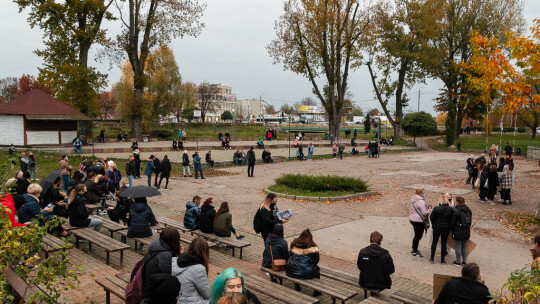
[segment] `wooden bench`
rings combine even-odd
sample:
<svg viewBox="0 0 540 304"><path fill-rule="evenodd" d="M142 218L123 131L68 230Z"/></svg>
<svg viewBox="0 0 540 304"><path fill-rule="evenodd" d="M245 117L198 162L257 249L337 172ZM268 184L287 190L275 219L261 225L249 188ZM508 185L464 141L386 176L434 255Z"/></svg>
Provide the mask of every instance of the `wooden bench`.
<svg viewBox="0 0 540 304"><path fill-rule="evenodd" d="M67 222L62 224L61 224L63 229L66 231L71 231L79 229L82 229L86 227L82 227L72 226Z"/></svg>
<svg viewBox="0 0 540 304"><path fill-rule="evenodd" d="M95 212L95 211L99 209L103 209L103 206L101 204L97 204L92 203L88 204L85 204L86 208L88 209L91 214Z"/></svg>
<svg viewBox="0 0 540 304"><path fill-rule="evenodd" d="M422 297L406 291L400 290L399 290L394 293L390 295L390 298L405 304L428 304L432 303L432 300L428 299L429 298Z"/></svg>
<svg viewBox="0 0 540 304"><path fill-rule="evenodd" d="M361 304L386 304L390 303L390 302L374 297L369 297L371 298L364 299L364 300L359 303Z"/></svg>
<svg viewBox="0 0 540 304"><path fill-rule="evenodd" d="M285 271L275 271L269 268L263 268L260 269L280 279L280 283L281 285L284 278L296 284L310 288L323 294L327 294L332 298L332 302L335 304L337 299L344 303L358 294L357 292L353 291L349 288L336 285L330 285L316 278L306 280L294 278L287 276Z"/></svg>
<svg viewBox="0 0 540 304"><path fill-rule="evenodd" d="M62 240L49 234L46 234L43 238L42 242L44 243L43 249L45 253L46 260L49 256L49 254L61 250L65 248L66 243Z"/></svg>
<svg viewBox="0 0 540 304"><path fill-rule="evenodd" d="M379 292L380 290L363 287L359 285L359 277L349 273L329 268L320 266L320 272L321 276L327 277L334 280L362 289L364 292L364 299L368 298L368 292Z"/></svg>
<svg viewBox="0 0 540 304"><path fill-rule="evenodd" d="M102 287L103 287L106 293L106 304L111 304L110 298L110 294L113 294L125 302L126 300L125 293L125 289L129 282L126 281L117 276L106 276L108 277L95 278L95 282Z"/></svg>
<svg viewBox="0 0 540 304"><path fill-rule="evenodd" d="M170 226L174 228L178 229L185 233L186 232L191 232L194 230L193 229L185 227L181 222L164 217L158 217L160 218L156 218L157 222L166 226Z"/></svg>
<svg viewBox="0 0 540 304"><path fill-rule="evenodd" d="M4 274L4 277L9 284L13 294L15 296L14 303L24 303L26 299L27 299L33 294L41 290L36 287L30 286L24 279L20 277L9 267L7 267ZM38 298L36 298L34 303L38 304L45 303Z"/></svg>
<svg viewBox="0 0 540 304"><path fill-rule="evenodd" d="M158 230L157 233L151 236L143 238L128 238L133 240L134 241L135 249L138 249L138 243L148 246L152 241L156 239L156 234L162 233ZM187 234L184 234L180 236L181 242L187 243L188 245L192 242L195 237L195 236ZM127 243L127 230L120 230L122 231L116 231L121 235L122 239L122 242ZM213 248L213 247L217 246L217 243L210 241L208 241L209 248Z"/></svg>
<svg viewBox="0 0 540 304"><path fill-rule="evenodd" d="M81 229L73 230L73 234L76 238L76 246L79 247L79 243L80 239L88 240L89 251L91 251L92 244L102 248L106 251L106 262L108 266L110 262L110 253L118 251L120 252L120 265L123 266L123 251L130 248L130 246L114 239L104 235L96 231L92 228L85 228Z"/></svg>
<svg viewBox="0 0 540 304"><path fill-rule="evenodd" d="M89 217L93 219L98 219L103 221L102 229L103 228L109 230L111 239L113 237L113 233L116 232L129 229L129 227L115 222L111 220L105 218L99 217Z"/></svg>
<svg viewBox="0 0 540 304"><path fill-rule="evenodd" d="M199 230L193 230L192 233L204 238L207 240L215 242L223 243L232 247L232 255L234 258L235 254L235 249L238 248L240 249L240 259L242 259L243 252L243 248L251 245L252 244L248 243L235 239L237 238L225 237L220 237L213 234L205 233L204 233Z"/></svg>
<svg viewBox="0 0 540 304"><path fill-rule="evenodd" d="M297 304L311 304L320 303L319 299L306 295L300 292L294 291L288 288L278 284L270 282L262 278L256 276L244 274L245 283L247 287L250 291L257 291L257 292L273 298L279 300L280 303Z"/></svg>

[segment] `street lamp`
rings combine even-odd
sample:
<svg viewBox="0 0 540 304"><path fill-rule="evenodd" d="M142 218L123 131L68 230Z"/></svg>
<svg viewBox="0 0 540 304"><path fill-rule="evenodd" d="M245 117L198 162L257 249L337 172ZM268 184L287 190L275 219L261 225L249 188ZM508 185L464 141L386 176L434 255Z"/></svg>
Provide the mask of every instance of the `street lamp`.
<svg viewBox="0 0 540 304"><path fill-rule="evenodd" d="M235 124L235 110L233 107L232 112L233 120L232 137L234 141L234 134L235 134L234 132L235 128L234 130Z"/></svg>
<svg viewBox="0 0 540 304"><path fill-rule="evenodd" d="M290 151L291 147L290 142L290 137L291 129L290 131L291 125L291 115L289 112L289 126L288 135L289 145L288 143L289 151L289 159L291 158Z"/></svg>

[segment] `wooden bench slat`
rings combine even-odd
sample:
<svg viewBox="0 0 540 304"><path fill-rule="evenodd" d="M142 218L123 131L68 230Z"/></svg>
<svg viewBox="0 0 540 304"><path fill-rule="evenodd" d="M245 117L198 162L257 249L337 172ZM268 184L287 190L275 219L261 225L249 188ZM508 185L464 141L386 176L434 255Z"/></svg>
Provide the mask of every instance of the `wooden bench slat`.
<svg viewBox="0 0 540 304"><path fill-rule="evenodd" d="M125 295L125 287L126 289L128 283L124 281L124 286L116 284L116 282L110 280L111 276L106 278L96 278L95 281L98 285L102 286L105 290L105 291L113 293L113 294L119 298L124 301L126 300Z"/></svg>
<svg viewBox="0 0 540 304"><path fill-rule="evenodd" d="M131 247L121 242L106 236L96 231L92 228L85 228L83 229L74 230L72 233L78 237L86 240L94 244L99 247L111 252L128 249Z"/></svg>
<svg viewBox="0 0 540 304"><path fill-rule="evenodd" d="M249 290L253 290L266 295L273 298L281 301L285 303L294 304L313 304L321 302L318 299L290 289L281 285L272 282L255 276L249 275L245 275L245 282Z"/></svg>
<svg viewBox="0 0 540 304"><path fill-rule="evenodd" d="M320 272L321 276L324 276L340 282L359 287L359 277L357 276L352 275L352 274L337 270L325 267L320 267Z"/></svg>
<svg viewBox="0 0 540 304"><path fill-rule="evenodd" d="M390 295L390 298L396 300L405 304L429 304L432 302L430 299L419 296L406 291L400 290L399 290L395 292L396 293Z"/></svg>
<svg viewBox="0 0 540 304"><path fill-rule="evenodd" d="M155 219L159 222L157 223L159 223L176 228L182 231L183 232L188 232L193 231L193 229L185 227L181 222L164 217L160 217Z"/></svg>
<svg viewBox="0 0 540 304"><path fill-rule="evenodd" d="M18 295L23 301L29 298L31 294L32 294L40 290L35 287L30 286L25 280L20 277L8 266L5 271L4 276L16 295ZM36 298L36 304L45 303L40 300Z"/></svg>

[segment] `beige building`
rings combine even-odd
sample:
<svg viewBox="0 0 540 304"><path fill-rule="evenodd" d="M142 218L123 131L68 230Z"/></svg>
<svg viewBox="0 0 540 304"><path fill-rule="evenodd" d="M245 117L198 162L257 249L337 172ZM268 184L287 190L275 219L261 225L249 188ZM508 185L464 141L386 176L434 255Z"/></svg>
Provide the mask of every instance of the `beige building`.
<svg viewBox="0 0 540 304"><path fill-rule="evenodd" d="M246 100L240 100L236 101L235 110L235 115L239 118L246 120L251 120L257 118L262 115L266 114L266 111L269 105L266 101L259 99L248 99Z"/></svg>

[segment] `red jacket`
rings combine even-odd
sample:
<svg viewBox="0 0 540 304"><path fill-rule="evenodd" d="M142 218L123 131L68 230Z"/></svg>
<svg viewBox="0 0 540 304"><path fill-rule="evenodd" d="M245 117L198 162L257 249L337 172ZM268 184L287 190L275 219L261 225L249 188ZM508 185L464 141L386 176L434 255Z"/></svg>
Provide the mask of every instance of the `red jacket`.
<svg viewBox="0 0 540 304"><path fill-rule="evenodd" d="M8 194L3 196L0 200L3 206L8 207L11 212L4 211L7 213L11 223L12 228L13 227L25 226L27 225L16 222L15 217L16 209L15 211L15 206L13 198L10 194Z"/></svg>

